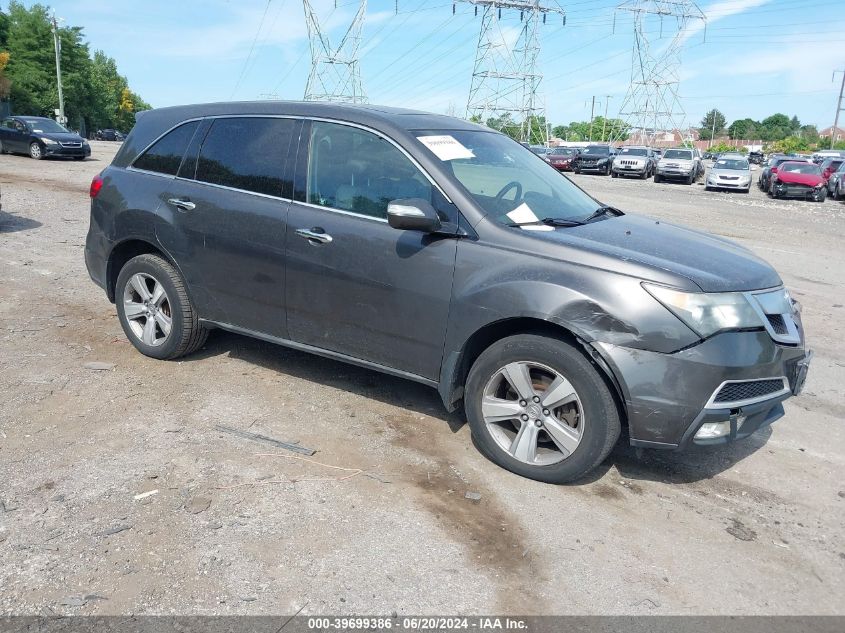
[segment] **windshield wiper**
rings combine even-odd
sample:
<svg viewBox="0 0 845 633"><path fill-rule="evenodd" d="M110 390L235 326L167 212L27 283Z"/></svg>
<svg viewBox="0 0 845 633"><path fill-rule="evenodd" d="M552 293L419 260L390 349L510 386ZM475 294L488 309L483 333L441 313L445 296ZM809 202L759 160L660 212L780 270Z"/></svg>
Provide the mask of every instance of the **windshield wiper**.
<svg viewBox="0 0 845 633"><path fill-rule="evenodd" d="M620 210L610 206L601 206L588 216L581 221L582 223L586 223L598 218L604 215L620 216L625 214Z"/></svg>
<svg viewBox="0 0 845 633"><path fill-rule="evenodd" d="M579 226L585 224L582 221L548 217L541 220L519 223L511 223L506 226L517 227L537 225L543 225L557 227L566 227Z"/></svg>

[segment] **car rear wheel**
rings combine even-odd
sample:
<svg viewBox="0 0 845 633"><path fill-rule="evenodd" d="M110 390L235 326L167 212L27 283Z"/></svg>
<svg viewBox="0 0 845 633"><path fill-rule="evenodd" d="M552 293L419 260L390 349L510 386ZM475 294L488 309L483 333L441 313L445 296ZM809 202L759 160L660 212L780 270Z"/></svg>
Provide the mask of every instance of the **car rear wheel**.
<svg viewBox="0 0 845 633"><path fill-rule="evenodd" d="M37 142L32 142L29 147L29 151L31 158L37 160L41 160L43 157L43 153L40 144Z"/></svg>
<svg viewBox="0 0 845 633"><path fill-rule="evenodd" d="M115 292L118 316L124 331L130 341L142 354L159 359L173 359L191 353L202 347L209 332L198 322L198 315L188 296L185 284L180 274L168 261L157 255L143 254L128 261L119 273Z"/></svg>
<svg viewBox="0 0 845 633"><path fill-rule="evenodd" d="M607 385L586 357L577 349L562 340L538 335L523 334L509 337L499 341L483 352L475 362L468 376L465 392L465 409L476 445L487 458L506 469L525 477L551 483L565 483L582 477L601 463L613 448L620 434L621 421L615 401Z"/></svg>

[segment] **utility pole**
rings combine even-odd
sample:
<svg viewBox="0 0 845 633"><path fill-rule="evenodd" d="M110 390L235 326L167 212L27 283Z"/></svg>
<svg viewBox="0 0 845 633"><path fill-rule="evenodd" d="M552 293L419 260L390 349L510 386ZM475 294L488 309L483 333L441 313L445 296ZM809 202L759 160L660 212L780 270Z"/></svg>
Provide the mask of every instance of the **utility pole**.
<svg viewBox="0 0 845 633"><path fill-rule="evenodd" d="M592 142L593 138L592 136L595 105L596 97L592 95L592 101L591 112L589 132L589 141Z"/></svg>
<svg viewBox="0 0 845 633"><path fill-rule="evenodd" d="M833 128L831 131L831 141L830 150L834 148L836 137L840 112L843 110L842 104L843 96L843 92L845 92L845 70L840 71L834 71L832 78L833 82L835 79L835 75L839 72L841 72L843 76L838 99Z"/></svg>
<svg viewBox="0 0 845 633"><path fill-rule="evenodd" d="M58 25L55 13L53 13L51 22L52 26L52 32L54 40L55 58L59 104L57 115L57 120L60 124L65 125L66 121L64 105L60 60L61 54L61 41L59 36Z"/></svg>
<svg viewBox="0 0 845 633"><path fill-rule="evenodd" d="M606 140L606 130L608 110L609 101L612 97L610 95L606 95L605 108L602 130L602 141Z"/></svg>
<svg viewBox="0 0 845 633"><path fill-rule="evenodd" d="M714 108L712 111L713 116L710 142L708 145L708 150L712 147L715 134L716 115L716 111Z"/></svg>

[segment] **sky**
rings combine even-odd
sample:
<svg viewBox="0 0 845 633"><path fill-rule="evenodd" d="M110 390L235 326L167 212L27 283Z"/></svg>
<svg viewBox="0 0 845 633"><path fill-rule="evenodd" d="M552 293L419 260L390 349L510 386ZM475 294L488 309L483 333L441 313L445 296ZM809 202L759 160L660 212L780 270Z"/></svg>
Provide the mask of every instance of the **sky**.
<svg viewBox="0 0 845 633"><path fill-rule="evenodd" d="M67 25L81 26L92 50L101 49L114 58L133 89L155 107L188 103L267 98L302 99L310 65L309 45L301 0L52 0L50 4ZM717 107L730 121L748 117L759 120L776 112L798 116L802 123L826 127L833 124L841 76L831 77L834 70L845 69L845 0L702 0L697 4L707 18L705 31L698 22L690 23L683 35L679 90L687 124L697 125L708 110ZM465 112L481 22L470 4L445 0L369 0L363 31L360 62L364 88L370 102L461 115ZM589 119L593 95L596 99L596 114L618 115L630 80L634 35L631 14L613 11L624 0L558 0L567 15L565 27L560 16L550 15L541 29L538 68L543 77L540 91L549 119L554 125ZM358 7L355 0L311 0L332 43L338 41ZM668 46L672 25L653 20L645 24L653 51ZM502 37L507 42L519 29L519 13L504 14Z"/></svg>

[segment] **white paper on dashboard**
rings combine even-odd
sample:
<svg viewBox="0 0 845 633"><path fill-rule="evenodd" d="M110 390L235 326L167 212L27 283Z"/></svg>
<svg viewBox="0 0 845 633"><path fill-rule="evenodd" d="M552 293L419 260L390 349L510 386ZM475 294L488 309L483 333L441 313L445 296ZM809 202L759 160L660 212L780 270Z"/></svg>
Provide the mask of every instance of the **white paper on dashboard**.
<svg viewBox="0 0 845 633"><path fill-rule="evenodd" d="M448 135L435 135L431 136L424 136L418 137L418 140L431 150L440 160L445 161L460 159L474 158L475 156L472 151L464 146L452 136Z"/></svg>
<svg viewBox="0 0 845 633"><path fill-rule="evenodd" d="M516 224L522 224L534 222L539 222L539 219L527 204L523 203L510 212L506 214L509 219ZM530 224L519 228L530 231L553 231L554 227L537 223L539 224Z"/></svg>

